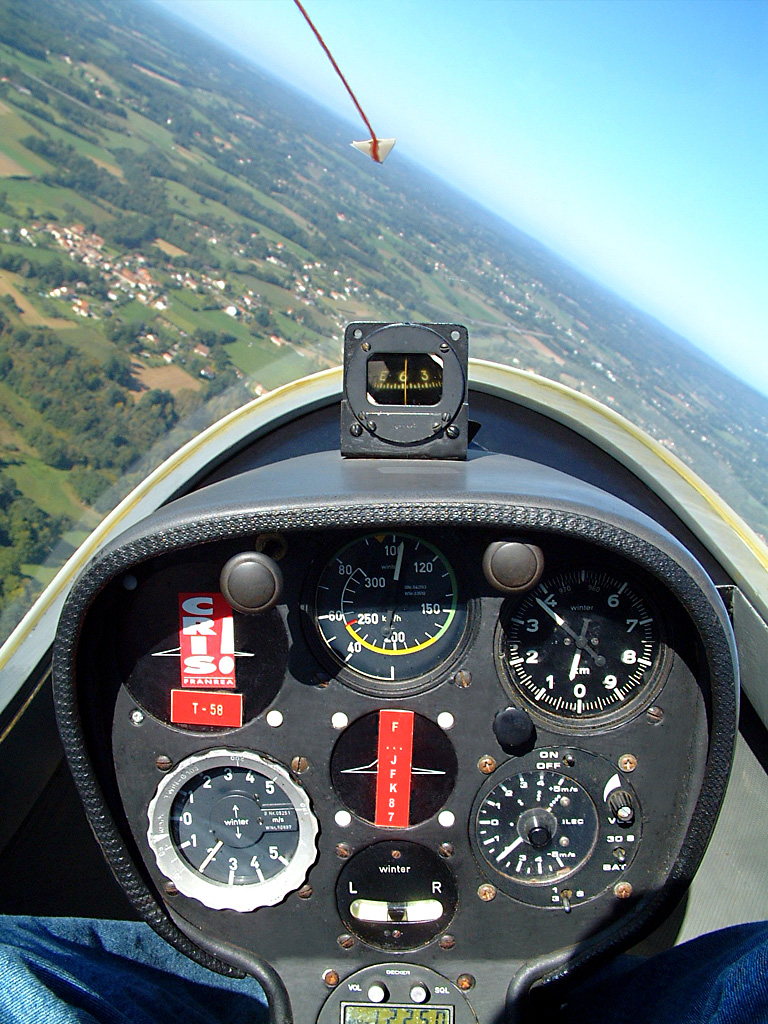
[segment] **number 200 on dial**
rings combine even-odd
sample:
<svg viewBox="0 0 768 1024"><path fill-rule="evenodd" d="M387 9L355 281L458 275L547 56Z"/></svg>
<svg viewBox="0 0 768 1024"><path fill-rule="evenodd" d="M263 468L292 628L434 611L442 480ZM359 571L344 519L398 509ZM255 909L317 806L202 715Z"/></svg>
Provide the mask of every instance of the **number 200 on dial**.
<svg viewBox="0 0 768 1024"><path fill-rule="evenodd" d="M340 666L354 675L392 682L414 679L429 673L442 664L456 648L464 632L467 619L466 603L460 600L455 572L445 555L432 543L411 534L391 532L363 536L353 540L336 552L323 569L316 587L314 615L317 630L327 650Z"/></svg>

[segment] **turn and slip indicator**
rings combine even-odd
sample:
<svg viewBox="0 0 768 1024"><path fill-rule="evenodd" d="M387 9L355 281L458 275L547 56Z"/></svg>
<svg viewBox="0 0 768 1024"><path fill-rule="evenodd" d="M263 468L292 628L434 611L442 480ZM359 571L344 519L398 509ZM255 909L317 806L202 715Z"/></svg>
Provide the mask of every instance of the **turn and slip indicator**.
<svg viewBox="0 0 768 1024"><path fill-rule="evenodd" d="M413 711L381 710L379 714L378 758L375 819L374 823L379 826L405 827L409 824L413 742L414 716Z"/></svg>
<svg viewBox="0 0 768 1024"><path fill-rule="evenodd" d="M397 709L382 709L364 715L349 725L338 739L331 757L331 776L335 792L341 801L360 818L378 827L405 828L420 824L436 814L451 796L457 778L457 757L448 736L435 722L418 713Z"/></svg>

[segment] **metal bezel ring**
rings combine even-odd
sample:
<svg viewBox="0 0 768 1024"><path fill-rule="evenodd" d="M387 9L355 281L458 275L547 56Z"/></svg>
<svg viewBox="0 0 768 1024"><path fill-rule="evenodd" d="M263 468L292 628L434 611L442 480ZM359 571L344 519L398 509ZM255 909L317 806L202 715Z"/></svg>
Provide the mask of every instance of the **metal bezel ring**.
<svg viewBox="0 0 768 1024"><path fill-rule="evenodd" d="M180 893L197 900L211 909L249 912L261 907L274 906L302 885L310 868L317 858L318 821L312 812L308 794L290 775L287 769L264 756L248 751L236 751L220 748L193 755L182 761L162 779L148 807L148 823L147 840L154 854L159 871L174 884ZM288 866L276 875L264 881L233 886L202 876L177 851L170 834L170 813L173 802L180 789L203 770L223 766L248 768L277 783L289 798L296 812L299 826L299 839L296 851Z"/></svg>

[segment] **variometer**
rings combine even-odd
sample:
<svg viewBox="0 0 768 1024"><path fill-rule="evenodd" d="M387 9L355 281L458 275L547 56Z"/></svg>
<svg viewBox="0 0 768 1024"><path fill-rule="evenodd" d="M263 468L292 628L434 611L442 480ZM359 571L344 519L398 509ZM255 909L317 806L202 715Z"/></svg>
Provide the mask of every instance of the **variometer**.
<svg viewBox="0 0 768 1024"><path fill-rule="evenodd" d="M315 841L319 830L306 793L283 766L252 752L218 749L189 757L163 778L148 808L149 827L147 837L161 872L174 883L179 891L213 909L229 909L244 912L275 904L301 886L317 855Z"/></svg>

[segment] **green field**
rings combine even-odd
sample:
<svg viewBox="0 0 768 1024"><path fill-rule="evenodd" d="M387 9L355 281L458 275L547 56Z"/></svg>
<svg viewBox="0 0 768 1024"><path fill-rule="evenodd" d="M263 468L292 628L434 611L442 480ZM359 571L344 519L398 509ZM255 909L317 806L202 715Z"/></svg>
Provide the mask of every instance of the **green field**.
<svg viewBox="0 0 768 1024"><path fill-rule="evenodd" d="M54 214L62 224L70 224L76 220L93 221L97 226L112 219L111 215L101 207L69 189L47 185L37 180L0 179L0 191L6 192L9 201L16 207L19 217L26 218L26 207L30 206L36 216L45 217L49 212Z"/></svg>
<svg viewBox="0 0 768 1024"><path fill-rule="evenodd" d="M25 463L18 465L11 464L4 467L4 473L13 478L19 490L47 513L53 516L65 515L74 522L81 517L86 508L73 492L67 481L68 472L50 467L38 459L30 457Z"/></svg>

